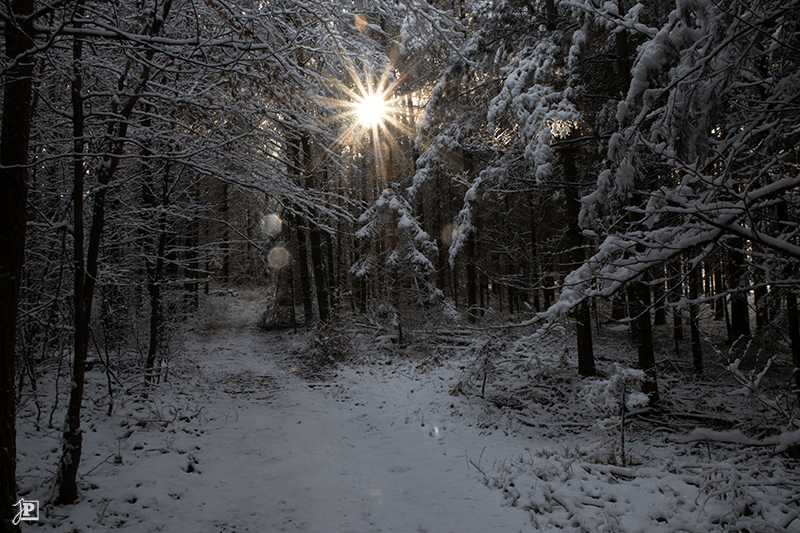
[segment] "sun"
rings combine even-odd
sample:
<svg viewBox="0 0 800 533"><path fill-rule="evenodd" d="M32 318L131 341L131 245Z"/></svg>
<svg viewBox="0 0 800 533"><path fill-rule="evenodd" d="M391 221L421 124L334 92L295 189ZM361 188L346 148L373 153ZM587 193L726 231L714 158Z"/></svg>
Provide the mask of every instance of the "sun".
<svg viewBox="0 0 800 533"><path fill-rule="evenodd" d="M337 134L329 148L340 147L344 153L370 157L375 162L375 177L392 176L393 154L403 154L402 140L416 138L417 133L413 109L414 96L400 90L407 72L396 70L392 64L386 64L382 70L375 70L365 60L337 54L338 63L330 62L329 66L338 65L327 79L330 84L330 95L316 98L317 102L321 103L332 113L323 119L333 123Z"/></svg>
<svg viewBox="0 0 800 533"><path fill-rule="evenodd" d="M375 127L380 124L388 118L387 103L381 94L375 93L369 93L359 98L356 108L356 112L359 122L366 126Z"/></svg>

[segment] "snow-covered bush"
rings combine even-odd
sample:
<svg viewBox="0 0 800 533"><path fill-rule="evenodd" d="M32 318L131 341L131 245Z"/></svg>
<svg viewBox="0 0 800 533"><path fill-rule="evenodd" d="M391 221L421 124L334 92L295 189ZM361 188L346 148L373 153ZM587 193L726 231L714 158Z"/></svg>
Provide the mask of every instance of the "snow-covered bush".
<svg viewBox="0 0 800 533"><path fill-rule="evenodd" d="M595 414L601 427L617 424L622 411L623 400L626 409L630 410L646 406L648 402L647 395L639 391L641 384L645 377L644 371L636 369L624 368L616 365L616 372L606 380L596 380L587 385L582 392L582 398L586 406L590 408Z"/></svg>
<svg viewBox="0 0 800 533"><path fill-rule="evenodd" d="M311 334L308 345L307 354L311 362L319 366L323 366L334 363L343 361L354 354L353 340L349 332L352 325L340 314L336 314L330 321L320 323L315 327Z"/></svg>
<svg viewBox="0 0 800 533"><path fill-rule="evenodd" d="M472 347L468 356L472 360L465 370L462 378L459 382L460 390L467 388L474 388L479 390L481 398L485 396L486 384L493 382L498 375L500 371L497 365L503 350L505 349L505 342L492 336L488 336L478 342Z"/></svg>
<svg viewBox="0 0 800 533"><path fill-rule="evenodd" d="M606 434L603 444L595 455L594 460L602 463L627 464L625 445L625 413L634 409L644 407L648 404L649 400L648 396L641 392L641 385L645 378L645 372L637 369L625 368L616 365L616 371L611 377L605 380L597 380L584 387L581 395L585 404L596 415L598 427Z"/></svg>

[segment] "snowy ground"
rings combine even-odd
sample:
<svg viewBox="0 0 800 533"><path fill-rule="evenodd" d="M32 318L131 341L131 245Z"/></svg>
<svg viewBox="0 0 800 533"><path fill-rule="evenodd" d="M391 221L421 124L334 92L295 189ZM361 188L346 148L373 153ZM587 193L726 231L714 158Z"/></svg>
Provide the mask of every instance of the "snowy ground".
<svg viewBox="0 0 800 533"><path fill-rule="evenodd" d="M609 382L597 379L589 395L579 393L585 382L571 378L575 369L527 361L514 374L538 379L526 385L500 378L487 380L485 399L478 394L482 380L474 381L475 346L453 350L445 358L438 349L412 354L362 336L355 339L359 355L312 380L300 365L308 341L305 334L259 332L255 325L260 302L252 297L223 296L212 302L188 336L182 355L171 363L171 378L146 401L132 395L120 397L111 416L103 414L104 374L93 370L87 394L83 459L80 471L82 498L76 505L55 508L46 504L59 452L58 431L47 425L48 411L38 418L32 400L24 404L18 429L20 496L43 502L41 521L23 524L23 531L238 532L511 532L545 530L612 532L800 531L798 477L780 442L730 431L700 433L700 441L686 442L697 420L633 419L622 433L613 416L590 410L584 399L601 397ZM731 405L743 404L739 396L728 399L698 395L684 411L717 424L740 415ZM497 350L501 353L530 350L523 341ZM665 400L675 408L685 398L677 394ZM56 412L53 420L59 424L64 414ZM674 382L673 391L687 384Z"/></svg>

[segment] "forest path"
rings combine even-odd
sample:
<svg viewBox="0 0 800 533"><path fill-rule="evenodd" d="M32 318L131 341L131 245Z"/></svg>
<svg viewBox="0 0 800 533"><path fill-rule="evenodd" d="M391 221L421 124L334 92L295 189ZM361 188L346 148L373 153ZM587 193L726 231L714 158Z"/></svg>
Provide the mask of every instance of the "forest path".
<svg viewBox="0 0 800 533"><path fill-rule="evenodd" d="M266 531L357 532L514 532L530 528L527 512L502 506L502 494L483 485L481 474L467 462L467 454L476 461L486 444L476 435L457 435L444 426L424 420L431 417L430 398L421 392L435 393L434 383L422 384L419 377L385 366L376 371L349 369L327 383L309 383L291 372L285 364L286 353L295 342L293 334L263 333L255 328L251 313L235 308L243 302L236 302L228 312L239 315L213 330L199 330L187 347L187 354L198 367L193 385L206 397L198 423L182 433L171 446L188 451L192 465L180 473L184 486L167 489L168 498L157 498L159 513L150 524L171 531L261 532Z"/></svg>

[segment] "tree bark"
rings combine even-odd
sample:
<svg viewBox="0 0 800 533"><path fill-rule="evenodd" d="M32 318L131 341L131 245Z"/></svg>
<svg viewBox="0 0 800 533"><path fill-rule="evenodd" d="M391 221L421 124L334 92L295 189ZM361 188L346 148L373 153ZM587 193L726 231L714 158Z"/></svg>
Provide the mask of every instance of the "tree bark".
<svg viewBox="0 0 800 533"><path fill-rule="evenodd" d="M702 360L702 352L699 323L699 304L698 304L700 280L699 265L689 273L689 297L691 301L689 309L690 315L690 326L691 344L693 367L696 374L701 374L703 369Z"/></svg>
<svg viewBox="0 0 800 533"><path fill-rule="evenodd" d="M786 294L787 317L790 343L794 367L795 386L800 398L800 320L798 317L798 301L796 293L789 289Z"/></svg>
<svg viewBox="0 0 800 533"><path fill-rule="evenodd" d="M672 304L678 303L683 298L682 278L682 258L678 256L679 257L668 262L666 271L667 273L667 301ZM676 306L673 309L673 340L677 342L683 340L683 321L682 310Z"/></svg>
<svg viewBox="0 0 800 533"><path fill-rule="evenodd" d="M86 295L85 290L86 278L84 258L84 224L83 189L85 172L84 167L84 119L81 70L82 40L76 36L73 47L72 112L73 138L73 226L74 309L75 317L74 348L72 375L72 384L65 422L65 429L63 437L61 463L57 474L55 503L69 503L78 498L76 480L82 442L82 434L80 430L80 404L82 397L86 354L88 350L88 333L85 301Z"/></svg>
<svg viewBox="0 0 800 533"><path fill-rule="evenodd" d="M729 258L728 265L730 270L728 278L729 285L728 288L734 291L731 295L731 301L730 305L731 313L731 336L730 341L734 341L740 337L750 335L750 329L749 308L747 296L748 292L744 289L748 282L746 276L747 268L744 262L744 258L742 253L739 249L742 244L741 239L736 239L733 244L734 248L729 251Z"/></svg>
<svg viewBox="0 0 800 533"><path fill-rule="evenodd" d="M466 258L467 262L466 266L467 284L467 309L469 322L474 323L478 316L478 311L476 307L477 301L477 278L475 262L475 237L473 231L467 236L466 249Z"/></svg>
<svg viewBox="0 0 800 533"><path fill-rule="evenodd" d="M657 274L658 282L653 285L653 297L655 304L654 321L654 325L664 325L667 323L666 316L666 293L664 277L666 270L664 264L657 269Z"/></svg>
<svg viewBox="0 0 800 533"><path fill-rule="evenodd" d="M231 280L230 271L230 231L228 225L223 222L223 232L221 242L222 261L221 270L222 281L225 286L229 285ZM224 222L228 222L230 218L229 215L229 185L223 181L222 186L222 196L221 217Z"/></svg>
<svg viewBox="0 0 800 533"><path fill-rule="evenodd" d="M530 236L531 254L530 271L532 304L534 312L539 312L541 309L540 297L541 273L539 267L538 245L537 238L537 227L535 215L535 211L531 208L530 213Z"/></svg>
<svg viewBox="0 0 800 533"><path fill-rule="evenodd" d="M557 19L558 15L554 0L545 0L545 7L547 22L546 28L550 31L555 31L557 24Z"/></svg>
<svg viewBox="0 0 800 533"><path fill-rule="evenodd" d="M562 164L564 168L566 181L572 184L565 188L567 225L567 243L570 248L569 255L572 269L577 269L583 264L585 257L582 232L579 223L580 208L579 193L577 185L578 175L573 153L565 149L560 155ZM579 374L585 376L592 376L596 374L591 326L591 316L588 299L584 298L578 305L573 314L576 324L576 334Z"/></svg>
<svg viewBox="0 0 800 533"><path fill-rule="evenodd" d="M164 268L167 239L167 208L169 204L169 194L170 186L169 182L170 166L167 162L163 172L162 190L160 202L154 201L152 207L160 207L158 222L158 237L154 259L147 259L147 285L150 302L150 318L148 351L145 363L145 380L148 385L155 381L155 363L159 345L159 331L161 327L162 317L161 311L162 297L161 289L164 276Z"/></svg>
<svg viewBox="0 0 800 533"><path fill-rule="evenodd" d="M726 297L722 294L724 293L723 284L723 274L722 267L719 261L713 261L712 265L713 275L714 295L718 297L714 300L714 320L724 320L726 313ZM707 269L710 262L706 262Z"/></svg>
<svg viewBox="0 0 800 533"><path fill-rule="evenodd" d="M322 239L319 227L313 219L315 215L312 210L309 221L310 223L309 236L311 251L311 257L317 298L319 317L320 321L327 322L329 318L329 297L328 282L325 262L324 260ZM311 148L308 137L304 136L302 142L304 157L304 163L306 175L306 189L311 190L315 188L314 178L311 167Z"/></svg>
<svg viewBox="0 0 800 533"><path fill-rule="evenodd" d="M15 349L18 302L25 246L28 169L28 149L33 108L32 97L32 83L34 67L33 55L25 55L33 49L33 20L24 18L35 11L35 2L31 0L18 0L9 3L10 15L14 18L5 22L6 57L18 62L7 71L4 86L2 124L0 136L0 184L4 188L0 198L0 213L3 218L0 224L0 273L0 531L19 532L19 527L12 524L17 497L16 486L16 434Z"/></svg>
<svg viewBox="0 0 800 533"><path fill-rule="evenodd" d="M650 399L650 406L656 406L659 402L659 395L657 381L657 371L655 360L650 313L651 304L650 287L643 281L634 281L633 291L635 296L635 319L638 350L638 365L645 373L645 378L642 385L642 390Z"/></svg>

